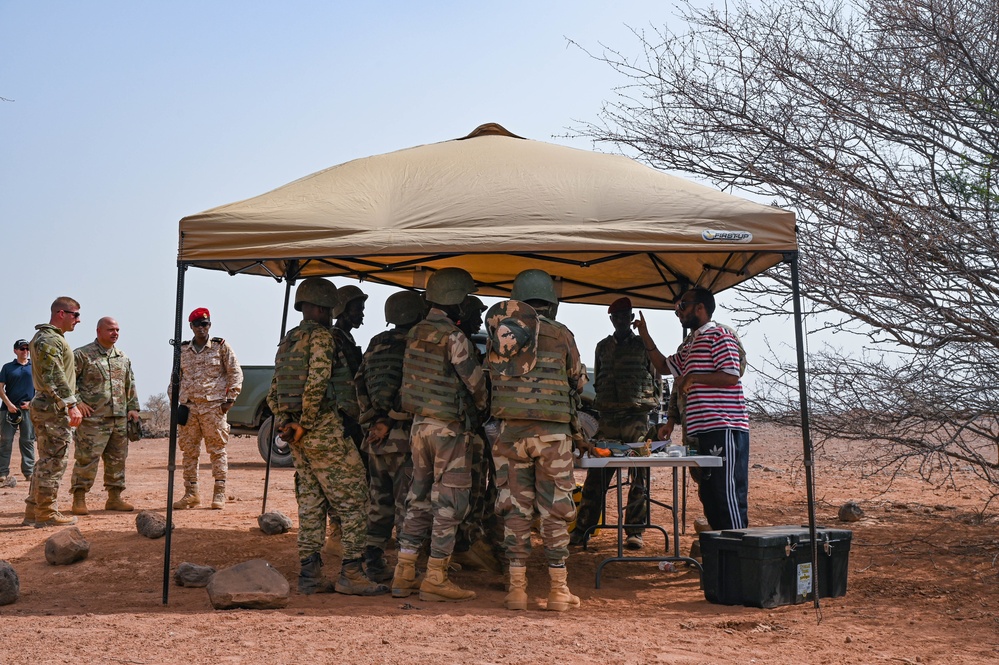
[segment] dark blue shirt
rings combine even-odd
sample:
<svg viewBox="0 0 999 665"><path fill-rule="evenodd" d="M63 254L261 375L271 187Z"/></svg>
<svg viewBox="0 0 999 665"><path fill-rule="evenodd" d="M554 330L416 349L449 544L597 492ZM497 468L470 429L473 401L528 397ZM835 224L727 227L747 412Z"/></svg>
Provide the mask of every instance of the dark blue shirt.
<svg viewBox="0 0 999 665"><path fill-rule="evenodd" d="M26 364L22 365L15 360L3 365L0 369L0 383L4 383L4 390L10 401L17 406L32 399L34 395L31 364L30 359ZM1 410L6 410L5 403Z"/></svg>

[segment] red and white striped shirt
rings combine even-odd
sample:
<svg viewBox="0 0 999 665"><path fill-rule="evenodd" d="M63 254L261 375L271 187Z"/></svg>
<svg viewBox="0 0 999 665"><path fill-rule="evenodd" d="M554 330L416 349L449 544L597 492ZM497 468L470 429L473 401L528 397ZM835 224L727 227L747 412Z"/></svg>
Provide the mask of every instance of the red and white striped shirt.
<svg viewBox="0 0 999 665"><path fill-rule="evenodd" d="M686 432L691 435L712 430L723 429L749 430L748 415L741 381L732 386L722 387L712 386L693 382L688 393L684 419ZM669 370L676 378L688 374L722 372L740 376L739 347L735 337L728 331L712 322L708 322L696 331L688 344L666 359Z"/></svg>

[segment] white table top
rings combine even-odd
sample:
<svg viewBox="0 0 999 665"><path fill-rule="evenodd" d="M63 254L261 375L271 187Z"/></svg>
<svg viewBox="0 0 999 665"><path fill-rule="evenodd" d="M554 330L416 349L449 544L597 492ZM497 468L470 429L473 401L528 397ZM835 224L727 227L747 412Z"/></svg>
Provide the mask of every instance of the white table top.
<svg viewBox="0 0 999 665"><path fill-rule="evenodd" d="M722 467L722 458L717 456L693 455L682 457L654 456L650 457L590 457L574 458L574 468L621 468L644 467Z"/></svg>

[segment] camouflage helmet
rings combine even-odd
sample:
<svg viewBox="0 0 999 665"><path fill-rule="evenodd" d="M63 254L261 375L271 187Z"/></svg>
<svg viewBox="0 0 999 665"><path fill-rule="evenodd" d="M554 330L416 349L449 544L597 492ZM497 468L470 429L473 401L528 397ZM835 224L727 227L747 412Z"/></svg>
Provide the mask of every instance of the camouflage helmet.
<svg viewBox="0 0 999 665"><path fill-rule="evenodd" d="M488 333L488 344L487 363L491 370L503 376L521 376L531 371L537 363L537 350L539 327L539 320L537 311L527 303L515 300L506 300L495 304L487 311L485 319Z"/></svg>
<svg viewBox="0 0 999 665"><path fill-rule="evenodd" d="M295 310L301 312L304 302L331 309L335 307L337 299L337 289L335 285L327 280L319 277L308 277L300 283L296 290L294 306Z"/></svg>
<svg viewBox="0 0 999 665"><path fill-rule="evenodd" d="M514 280L511 293L511 299L520 301L539 300L555 305L559 304L556 293L553 278L546 272L539 269L528 269L519 273Z"/></svg>
<svg viewBox="0 0 999 665"><path fill-rule="evenodd" d="M424 318L426 311L426 306L421 294L413 291L402 291L391 294L386 300L384 308L386 322L391 324L400 325L412 324Z"/></svg>
<svg viewBox="0 0 999 665"><path fill-rule="evenodd" d="M439 305L459 305L467 295L478 290L471 275L466 271L460 268L448 267L435 272L429 277L425 296L428 302Z"/></svg>
<svg viewBox="0 0 999 665"><path fill-rule="evenodd" d="M337 303L333 310L332 314L334 318L340 317L343 313L349 303L357 299L365 300L369 297L360 288L355 285L350 284L339 288L337 292Z"/></svg>

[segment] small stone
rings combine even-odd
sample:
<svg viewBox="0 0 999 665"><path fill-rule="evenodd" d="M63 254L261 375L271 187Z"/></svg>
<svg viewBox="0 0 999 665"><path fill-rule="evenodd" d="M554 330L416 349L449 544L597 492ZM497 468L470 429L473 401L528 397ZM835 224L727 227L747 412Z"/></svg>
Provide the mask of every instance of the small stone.
<svg viewBox="0 0 999 665"><path fill-rule="evenodd" d="M848 501L839 508L838 515L840 521L845 522L856 522L863 518L864 512L857 502L853 501Z"/></svg>
<svg viewBox="0 0 999 665"><path fill-rule="evenodd" d="M267 562L261 559L254 559L216 572L208 583L207 590L212 606L216 609L232 609L236 608L255 609L279 609L288 605L290 594L290 585L283 575Z"/></svg>
<svg viewBox="0 0 999 665"><path fill-rule="evenodd" d="M0 606L11 604L17 601L20 595L19 582L19 578L16 572L9 562L0 559Z"/></svg>
<svg viewBox="0 0 999 665"><path fill-rule="evenodd" d="M52 565L68 565L87 558L91 546L77 527L73 526L60 531L47 539L44 547L46 560Z"/></svg>
<svg viewBox="0 0 999 665"><path fill-rule="evenodd" d="M852 643L852 637L848 635L845 638L845 643L850 644L848 643Z"/></svg>
<svg viewBox="0 0 999 665"><path fill-rule="evenodd" d="M136 517L136 528L138 533L143 536L152 539L156 539L164 536L166 532L166 518L158 513L147 510L142 510Z"/></svg>
<svg viewBox="0 0 999 665"><path fill-rule="evenodd" d="M216 571L215 567L199 565L187 562L182 562L177 568L174 574L175 583L179 586L186 587L202 588L207 586Z"/></svg>
<svg viewBox="0 0 999 665"><path fill-rule="evenodd" d="M262 532L268 535L275 535L284 533L290 530L292 526L292 520L279 511L274 511L262 514L257 518L258 524Z"/></svg>
<svg viewBox="0 0 999 665"><path fill-rule="evenodd" d="M706 518L704 516L695 518L694 525L695 533L701 533L707 531L711 531L711 527Z"/></svg>
<svg viewBox="0 0 999 665"><path fill-rule="evenodd" d="M695 559L700 560L702 555L701 550L700 539L696 539L692 542L690 550L689 557Z"/></svg>

